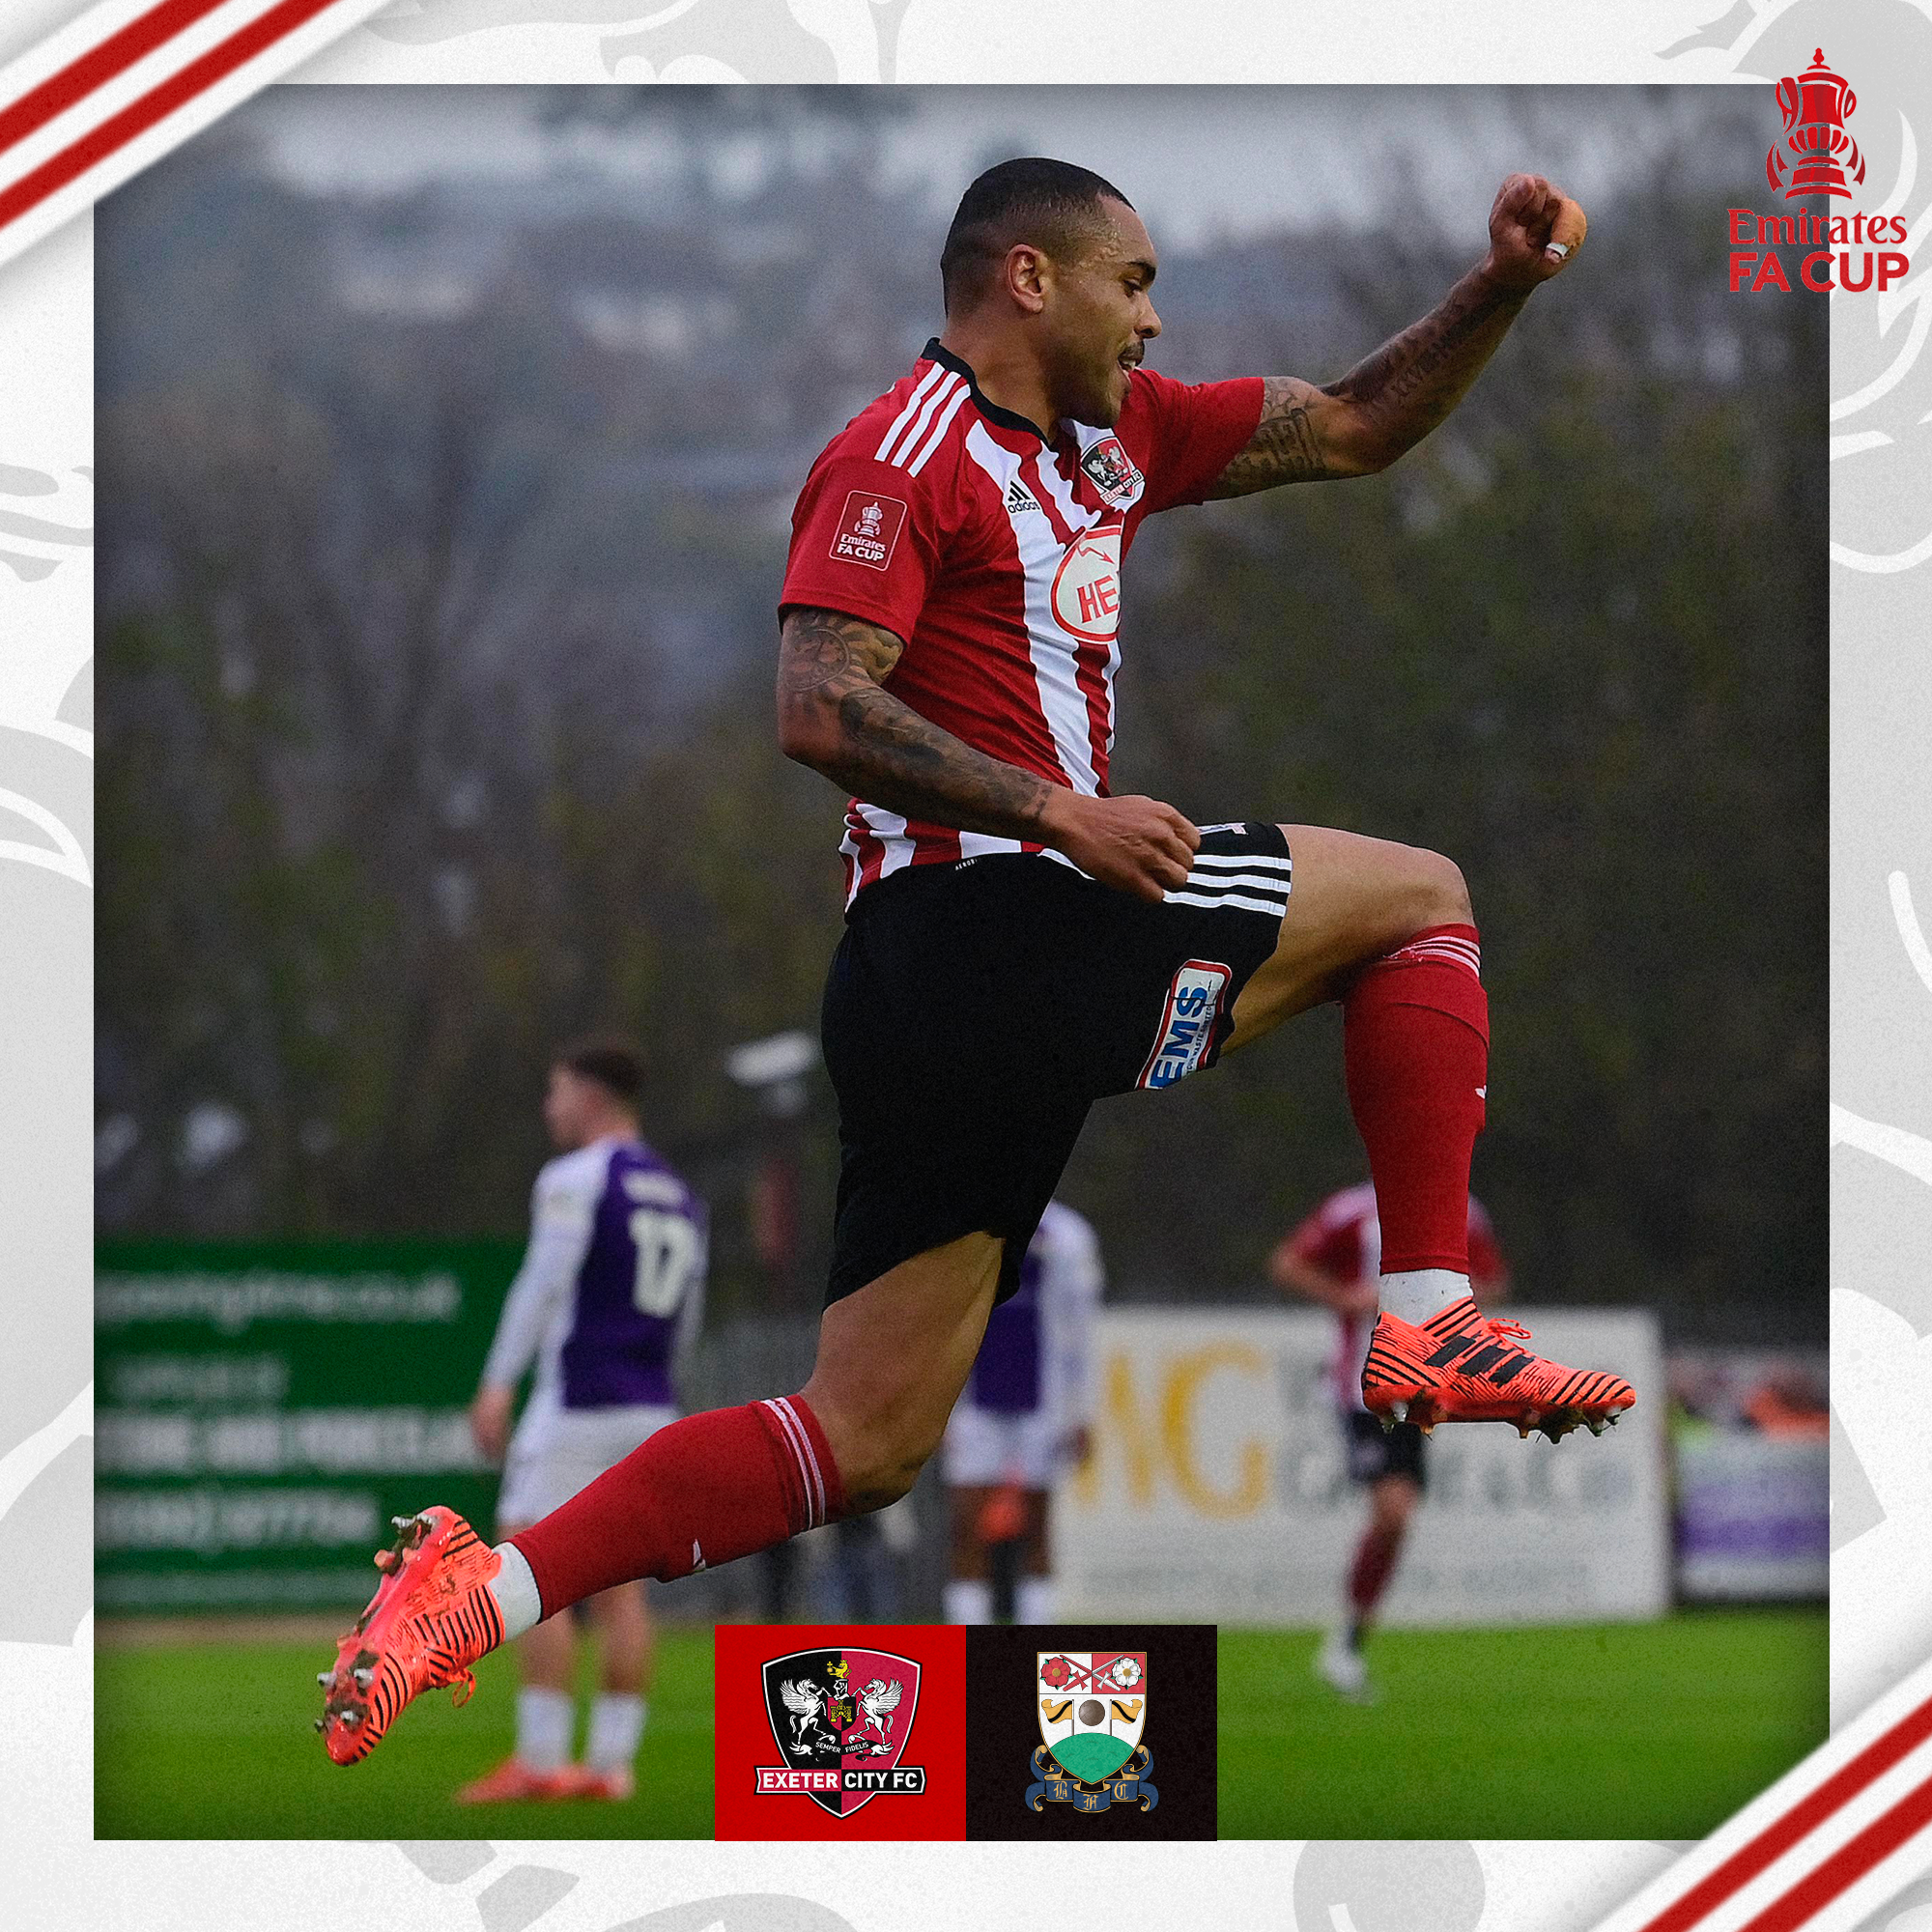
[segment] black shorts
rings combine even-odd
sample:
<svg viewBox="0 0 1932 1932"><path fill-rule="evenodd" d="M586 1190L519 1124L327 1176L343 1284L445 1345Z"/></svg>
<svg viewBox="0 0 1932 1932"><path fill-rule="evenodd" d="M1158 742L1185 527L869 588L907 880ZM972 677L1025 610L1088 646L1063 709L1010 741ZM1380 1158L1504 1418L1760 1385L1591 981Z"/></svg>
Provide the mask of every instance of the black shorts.
<svg viewBox="0 0 1932 1932"><path fill-rule="evenodd" d="M823 1006L823 1050L839 1104L842 1158L828 1303L851 1293L914 1256L977 1231L1005 1237L1000 1298L1016 1289L1020 1264L1094 1099L1141 1087L1162 1087L1213 1063L1231 1030L1235 998L1275 946L1292 878L1286 841L1276 825L1251 823L1205 829L1187 888L1161 904L1137 899L1042 856L1008 854L904 869L861 891L830 971Z"/></svg>
<svg viewBox="0 0 1932 1932"><path fill-rule="evenodd" d="M1421 1432L1414 1424L1399 1423L1385 1433L1378 1418L1363 1410L1351 1410L1344 1416L1348 1471L1350 1481L1367 1487L1392 1475L1410 1478L1420 1491L1426 1487L1424 1441Z"/></svg>

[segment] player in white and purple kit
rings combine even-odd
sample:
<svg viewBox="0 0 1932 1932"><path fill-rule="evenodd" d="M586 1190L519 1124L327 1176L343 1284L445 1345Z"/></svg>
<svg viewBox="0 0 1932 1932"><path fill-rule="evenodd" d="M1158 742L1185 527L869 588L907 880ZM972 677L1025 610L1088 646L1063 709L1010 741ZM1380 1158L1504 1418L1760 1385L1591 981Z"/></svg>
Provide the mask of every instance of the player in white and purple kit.
<svg viewBox="0 0 1932 1932"><path fill-rule="evenodd" d="M951 1492L952 1574L943 1593L946 1620L957 1624L987 1624L994 1621L993 1548L1020 1546L1020 1574L1012 1583L1012 1621L1024 1625L1053 1621L1049 1545L1050 1491L1061 1469L1086 1460L1091 1410L1091 1329L1104 1282L1098 1246L1090 1223L1058 1201L1049 1203L1022 1262L1017 1292L993 1311L964 1391L951 1415L942 1445L944 1473Z"/></svg>
<svg viewBox="0 0 1932 1932"><path fill-rule="evenodd" d="M484 1451L505 1463L498 1503L499 1535L507 1536L559 1507L677 1415L672 1365L700 1317L707 1234L704 1204L640 1138L637 1109L642 1070L627 1047L598 1040L565 1051L553 1065L543 1105L545 1124L561 1154L542 1168L533 1188L531 1239L522 1267L508 1293L471 1413L472 1428ZM642 1584L626 1582L589 1598L587 1606L602 1645L600 1691L592 1707L583 1763L572 1764L574 1632L568 1616L542 1622L517 1640L522 1678L514 1756L457 1795L463 1803L566 1796L628 1798L646 1711L654 1640ZM516 1386L534 1360L531 1395L513 1435L508 1433Z"/></svg>

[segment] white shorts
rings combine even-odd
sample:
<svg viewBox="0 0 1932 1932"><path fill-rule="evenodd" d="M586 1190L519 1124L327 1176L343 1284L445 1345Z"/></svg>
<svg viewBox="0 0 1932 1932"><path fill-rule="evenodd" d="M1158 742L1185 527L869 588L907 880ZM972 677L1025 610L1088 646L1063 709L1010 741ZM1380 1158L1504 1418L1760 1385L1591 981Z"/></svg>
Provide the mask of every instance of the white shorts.
<svg viewBox="0 0 1932 1932"><path fill-rule="evenodd" d="M508 1445L497 1505L497 1522L526 1526L555 1509L631 1453L659 1429L677 1418L679 1411L671 1406L640 1406L581 1409L565 1409L553 1393L540 1391L530 1400Z"/></svg>
<svg viewBox="0 0 1932 1932"><path fill-rule="evenodd" d="M1042 1411L1010 1414L988 1411L963 1400L954 1407L942 1443L943 1471L949 1486L995 1486L1012 1482L1027 1490L1051 1490L1058 1470L1060 1431Z"/></svg>

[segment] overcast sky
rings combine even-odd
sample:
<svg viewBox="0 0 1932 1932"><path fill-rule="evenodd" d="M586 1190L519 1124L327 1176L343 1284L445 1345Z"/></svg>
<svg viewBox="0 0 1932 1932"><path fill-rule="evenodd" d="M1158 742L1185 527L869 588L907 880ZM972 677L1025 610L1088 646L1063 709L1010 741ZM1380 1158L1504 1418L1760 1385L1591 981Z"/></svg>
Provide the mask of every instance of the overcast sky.
<svg viewBox="0 0 1932 1932"><path fill-rule="evenodd" d="M1672 130L1690 128L1718 106L1719 89L1254 88L917 88L914 115L892 135L890 162L898 172L929 176L948 208L980 161L997 155L1043 152L1090 166L1116 182L1146 214L1157 239L1181 247L1214 233L1373 220L1392 158L1411 160L1440 221L1477 242L1495 184L1516 166L1546 172L1586 202ZM235 117L266 138L278 170L310 186L370 191L405 188L437 180L531 179L568 167L649 187L664 181L664 152L643 119L622 134L547 131L535 121L532 93L513 88L303 86L274 88Z"/></svg>

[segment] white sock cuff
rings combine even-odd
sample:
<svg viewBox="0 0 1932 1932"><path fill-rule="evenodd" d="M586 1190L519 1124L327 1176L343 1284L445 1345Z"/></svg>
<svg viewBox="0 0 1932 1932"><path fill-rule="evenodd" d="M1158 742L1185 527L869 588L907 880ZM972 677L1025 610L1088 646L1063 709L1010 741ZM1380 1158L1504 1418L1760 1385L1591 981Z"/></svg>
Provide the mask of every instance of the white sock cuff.
<svg viewBox="0 0 1932 1932"><path fill-rule="evenodd" d="M1056 1595L1054 1580L1049 1577L1023 1577L1017 1580L1015 1588L1014 1621L1021 1625L1039 1625L1054 1621Z"/></svg>
<svg viewBox="0 0 1932 1932"><path fill-rule="evenodd" d="M1411 1324L1418 1324L1471 1293L1468 1276L1444 1268L1425 1268L1381 1275L1378 1298L1380 1309Z"/></svg>
<svg viewBox="0 0 1932 1932"><path fill-rule="evenodd" d="M943 1589L943 1605L946 1623L959 1625L988 1625L992 1619L992 1593L990 1584L986 1580L955 1579L948 1580Z"/></svg>
<svg viewBox="0 0 1932 1932"><path fill-rule="evenodd" d="M569 1761L575 1712L574 1701L567 1692L547 1688L526 1686L518 1690L516 1758L530 1770L545 1772L558 1770Z"/></svg>
<svg viewBox="0 0 1932 1932"><path fill-rule="evenodd" d="M494 1552L501 1559L497 1576L487 1584L504 1621L504 1641L512 1640L541 1622L544 1614L540 1592L529 1564L513 1543L496 1545Z"/></svg>
<svg viewBox="0 0 1932 1932"><path fill-rule="evenodd" d="M647 1719L648 1701L639 1694L601 1692L592 1705L583 1759L590 1768L601 1773L629 1768L636 1759Z"/></svg>

